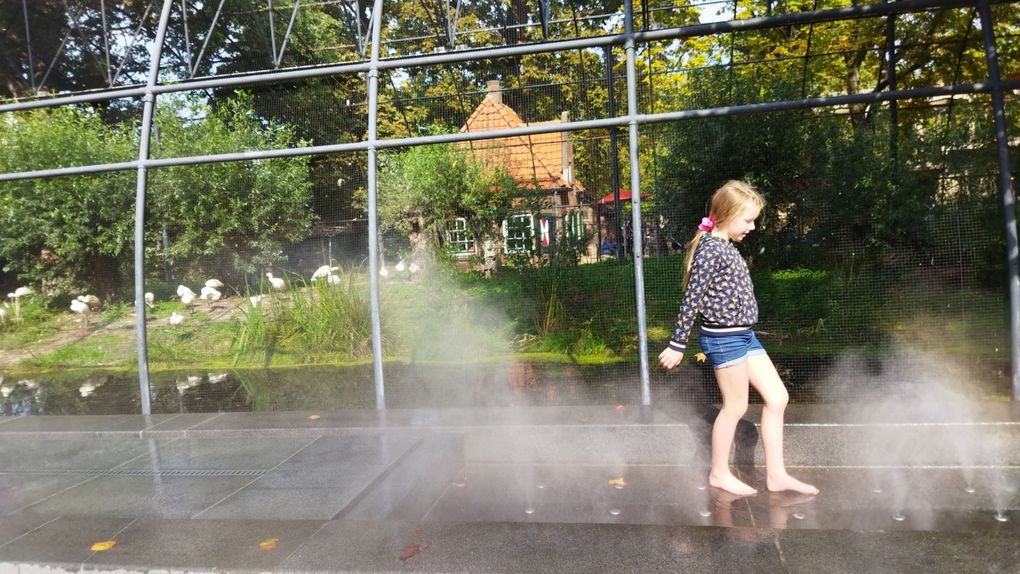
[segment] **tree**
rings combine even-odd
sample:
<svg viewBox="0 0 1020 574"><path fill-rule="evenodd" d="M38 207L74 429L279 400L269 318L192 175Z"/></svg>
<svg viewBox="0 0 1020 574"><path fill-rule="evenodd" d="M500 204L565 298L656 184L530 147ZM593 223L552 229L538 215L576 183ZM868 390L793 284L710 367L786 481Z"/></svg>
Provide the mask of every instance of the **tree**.
<svg viewBox="0 0 1020 574"><path fill-rule="evenodd" d="M147 202L151 215L151 246L160 245L159 236L165 231L170 244L168 250L154 249L153 254L169 258L183 275L217 272L226 274L228 279L239 279L239 275L255 273L282 260L282 245L305 237L312 222L310 158L302 157L185 166L156 170L152 177L152 189ZM235 98L212 107L192 102L186 111L173 106L161 110L156 120L160 135L158 155L164 157L212 154L252 150L286 148L303 145L295 136L293 128L281 123L266 123L253 113L250 95L239 93ZM203 118L197 122L186 118L195 116Z"/></svg>
<svg viewBox="0 0 1020 574"><path fill-rule="evenodd" d="M122 263L130 252L135 178L135 172L123 171L97 175L25 180L0 183L0 258L7 260L7 268L16 272L22 280L46 283L58 289L87 288L107 298L121 287ZM27 171L62 166L84 165L132 160L137 148L137 138L130 126L105 124L91 109L66 107L7 116L0 119L4 126L0 133L0 172Z"/></svg>
<svg viewBox="0 0 1020 574"><path fill-rule="evenodd" d="M147 208L147 244L151 246L150 262L166 255L187 272L248 272L279 260L282 242L303 238L312 221L308 158L295 158L171 168L151 171ZM0 182L0 256L22 280L42 283L55 290L88 289L107 299L127 289L122 280L132 263L136 172L128 170L98 175ZM129 161L137 155L137 125L104 123L94 109L66 107L5 116L0 134L0 172L17 172L64 166ZM153 155L165 157L301 145L294 139L292 129L278 124L265 124L251 113L250 100L243 96L213 109L197 104L185 109L180 101L160 111L158 122L160 137ZM161 247L164 229L171 244L165 253Z"/></svg>
<svg viewBox="0 0 1020 574"><path fill-rule="evenodd" d="M453 219L461 217L466 220L477 240L494 237L499 233L499 224L505 219L513 199L520 194L517 184L505 171L485 165L477 160L463 147L453 144L413 147L403 153L382 156L379 180L378 210L381 229L398 230L406 234L429 238L438 245L443 239L442 232Z"/></svg>

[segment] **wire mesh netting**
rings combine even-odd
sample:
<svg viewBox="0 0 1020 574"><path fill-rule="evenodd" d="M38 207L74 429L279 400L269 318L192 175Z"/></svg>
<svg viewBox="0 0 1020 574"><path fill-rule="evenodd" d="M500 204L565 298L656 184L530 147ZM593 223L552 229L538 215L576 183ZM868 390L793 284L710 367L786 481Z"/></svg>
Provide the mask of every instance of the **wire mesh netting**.
<svg viewBox="0 0 1020 574"><path fill-rule="evenodd" d="M369 75L361 68L266 81L244 78L258 72L363 63L370 52L371 9L367 2L268 3L174 3L158 79L163 83L231 77L220 86L161 94L156 101L149 155L156 160L183 163L148 169L144 228L147 353L155 412L369 408L376 405L371 284L378 280L383 368L387 407L510 405L638 404L641 397L640 360L648 356L653 405L717 402L720 396L695 328L683 366L667 374L656 364L679 312L685 253L714 190L727 179L744 179L758 187L768 204L739 250L750 265L759 311L758 333L795 401L844 401L900 383L924 384L890 367L905 352L964 367L966 393L981 398L1009 396L1010 343L1005 233L991 99L971 89L892 101L812 101L802 100L983 82L988 74L976 8L967 5L897 15L696 34L637 43L633 103L628 96L627 51L621 45L565 48L541 43L621 33L625 22L615 3L553 2L544 23L537 3L386 2L382 57L434 56L471 49L539 44L541 51L384 67L378 73L377 190L369 182ZM0 376L7 412L137 412L139 404L135 355L133 217L138 175L134 167L114 172L1 181L0 280L9 295L0 327ZM16 67L2 72L10 96L26 102L54 91L76 92L143 83L159 9L143 2L112 8L104 31L98 3L66 12L57 2L41 2L9 7L0 12ZM0 174L137 160L142 99L126 98L5 114ZM652 2L634 7L635 31L842 7L849 2ZM992 6L1003 79L1020 75L1016 2ZM631 114L687 113L684 117L638 125L638 156L631 162L628 125L567 126ZM647 331L640 334L634 246L639 243ZM1014 144L1019 122L1014 98L1007 96L1006 120ZM48 14L63 23L44 35L36 22ZM373 199L380 233L370 241L369 214ZM532 130L487 138L486 130ZM369 265L370 242L379 252L375 267Z"/></svg>

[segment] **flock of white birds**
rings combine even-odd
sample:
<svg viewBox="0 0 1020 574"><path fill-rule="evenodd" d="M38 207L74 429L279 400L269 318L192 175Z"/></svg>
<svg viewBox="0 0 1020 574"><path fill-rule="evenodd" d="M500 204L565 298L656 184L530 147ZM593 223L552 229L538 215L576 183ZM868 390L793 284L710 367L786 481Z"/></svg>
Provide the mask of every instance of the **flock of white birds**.
<svg viewBox="0 0 1020 574"><path fill-rule="evenodd" d="M198 294L185 285L178 285L176 295L184 305L190 308L196 301L206 301L209 306L225 297L221 289L225 286L219 279L208 279ZM70 310L82 318L82 327L87 326L91 314L100 308L101 302L94 294L79 295L70 305ZM0 308L0 325L8 322L8 309L13 309L13 321L20 321L20 299L35 293L29 287L19 287L7 296L12 302L10 305L6 300ZM322 265L311 275L311 282L324 281L331 285L339 284L342 278L338 273L339 267L326 265ZM414 275L420 271L420 266L415 263L406 264L402 259L393 268L396 272L406 275ZM271 271L265 274L273 291L285 291L288 285L283 278L274 276ZM170 316L169 323L175 327L183 324L185 316L175 311ZM145 303L150 308L154 307L155 299L153 292L146 292L144 296ZM249 298L252 307L257 307L265 296L260 294ZM379 275L384 278L389 276L391 272L384 266L380 268Z"/></svg>

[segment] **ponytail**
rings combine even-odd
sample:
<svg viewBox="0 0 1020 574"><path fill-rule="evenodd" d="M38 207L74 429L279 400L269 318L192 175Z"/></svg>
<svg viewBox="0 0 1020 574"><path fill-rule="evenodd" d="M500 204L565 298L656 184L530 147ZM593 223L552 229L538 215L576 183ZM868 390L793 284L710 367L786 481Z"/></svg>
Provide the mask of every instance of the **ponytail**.
<svg viewBox="0 0 1020 574"><path fill-rule="evenodd" d="M684 259L683 289L685 292L689 282L693 262L694 254L701 240L708 232L699 229L688 244L687 252Z"/></svg>

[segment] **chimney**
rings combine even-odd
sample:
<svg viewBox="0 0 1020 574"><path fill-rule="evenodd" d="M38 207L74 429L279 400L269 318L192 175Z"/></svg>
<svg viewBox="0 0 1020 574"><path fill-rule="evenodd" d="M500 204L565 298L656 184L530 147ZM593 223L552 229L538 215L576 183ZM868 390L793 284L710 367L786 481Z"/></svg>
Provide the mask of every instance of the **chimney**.
<svg viewBox="0 0 1020 574"><path fill-rule="evenodd" d="M487 93L486 97L493 99L497 103L502 103L502 94L501 81L497 79L492 80L487 80L486 87Z"/></svg>

